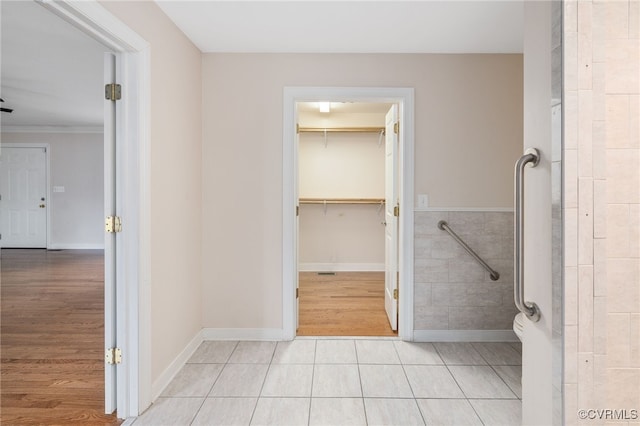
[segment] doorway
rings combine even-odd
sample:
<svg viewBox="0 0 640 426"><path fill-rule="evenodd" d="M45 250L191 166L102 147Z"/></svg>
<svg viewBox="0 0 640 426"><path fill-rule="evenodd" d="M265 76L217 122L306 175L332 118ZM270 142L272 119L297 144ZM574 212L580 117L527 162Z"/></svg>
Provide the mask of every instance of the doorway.
<svg viewBox="0 0 640 426"><path fill-rule="evenodd" d="M301 102L297 104L298 120L298 177L299 189L298 208L299 232L298 237L299 259L299 314L298 335L314 335L337 336L342 335L393 336L397 334L397 291L397 222L392 212L397 202L396 186L397 180L397 134L393 133L393 125L397 120L397 105L389 103L347 102ZM391 117L391 136L385 133L386 117L390 110L394 111ZM391 220L386 218L386 205L391 205Z"/></svg>
<svg viewBox="0 0 640 426"><path fill-rule="evenodd" d="M298 266L303 264L305 259L299 257L299 250L308 250L298 246L300 234L300 216L295 214L305 208L304 200L308 200L320 215L324 215L324 208L349 207L347 203L329 204L330 200L345 200L364 199L372 204L357 205L358 208L366 207L373 208L374 219L381 228L385 215L377 216L381 202L385 197L384 192L363 195L342 193L332 197L312 193L302 194L302 177L298 177L300 133L296 131L296 124L300 124L298 104L304 102L316 103L331 99L337 104L343 103L384 104L398 106L397 145L398 172L397 179L397 204L389 203L392 212L397 213L398 223L397 255L398 265L393 283L397 285L395 294L391 290L391 297L398 296L394 300L400 314L397 318L398 337L408 339L412 333L413 295L409 284L413 266L412 261L413 249L410 236L414 230L411 215L413 204L412 188L413 182L413 162L409 161L413 153L413 89L359 88L285 88L284 118L285 132L283 141L285 155L284 162L283 237L284 243L283 270L283 315L284 335L293 338L297 333L299 299L295 296L299 293ZM380 124L378 133L373 131L375 148L380 140L380 130L387 124ZM384 271L385 259L378 259L378 272ZM314 135L324 144L324 129ZM378 230L384 245L384 228ZM315 272L338 272L324 270ZM395 311L390 317L398 316ZM328 258L331 264L331 252Z"/></svg>

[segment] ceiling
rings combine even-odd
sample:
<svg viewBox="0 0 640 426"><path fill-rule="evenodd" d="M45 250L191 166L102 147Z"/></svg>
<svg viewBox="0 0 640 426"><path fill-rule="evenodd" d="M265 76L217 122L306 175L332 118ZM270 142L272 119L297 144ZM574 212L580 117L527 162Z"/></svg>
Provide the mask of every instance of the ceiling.
<svg viewBox="0 0 640 426"><path fill-rule="evenodd" d="M14 109L13 114L2 113L2 129L8 131L12 128L57 127L80 129L96 129L103 125L103 53L107 49L93 39L33 1L1 1L1 49L2 55L0 96L6 101L1 106Z"/></svg>
<svg viewBox="0 0 640 426"><path fill-rule="evenodd" d="M226 0L192 1L178 1L156 0L157 4L194 43L202 52L286 52L339 53L521 53L523 41L523 4L521 0L485 1L481 0L461 1L307 1L230 1Z"/></svg>
<svg viewBox="0 0 640 426"><path fill-rule="evenodd" d="M374 53L522 53L523 1L456 1L313 1L305 0L283 1L206 0L202 1L174 1L156 0L157 4L196 45L202 52L311 52ZM3 131L13 128L53 127L95 130L101 128L103 117L103 53L107 48L33 1L1 1L1 80L0 95L6 102L1 106L14 109L13 114L1 113ZM351 110L358 106L345 106Z"/></svg>
<svg viewBox="0 0 640 426"><path fill-rule="evenodd" d="M387 113L392 104L388 103L377 103L355 102L331 102L331 113L339 113L352 114L356 113L381 114L383 115ZM319 110L318 102L297 102L297 108L299 112L308 112L317 113Z"/></svg>

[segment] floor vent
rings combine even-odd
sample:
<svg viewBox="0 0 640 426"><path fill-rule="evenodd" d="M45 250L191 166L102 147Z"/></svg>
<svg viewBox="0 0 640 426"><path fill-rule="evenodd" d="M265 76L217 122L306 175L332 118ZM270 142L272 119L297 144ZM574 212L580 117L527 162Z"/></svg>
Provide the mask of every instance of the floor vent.
<svg viewBox="0 0 640 426"><path fill-rule="evenodd" d="M336 275L336 273L334 272L319 272L316 274L321 275Z"/></svg>

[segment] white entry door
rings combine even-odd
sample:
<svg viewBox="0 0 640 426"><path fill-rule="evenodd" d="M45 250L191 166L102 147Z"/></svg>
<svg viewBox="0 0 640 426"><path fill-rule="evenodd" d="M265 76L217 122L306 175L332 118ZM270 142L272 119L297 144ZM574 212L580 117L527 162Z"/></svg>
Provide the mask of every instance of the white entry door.
<svg viewBox="0 0 640 426"><path fill-rule="evenodd" d="M46 248L47 244L47 174L46 147L3 147L0 154L0 246L7 248Z"/></svg>
<svg viewBox="0 0 640 426"><path fill-rule="evenodd" d="M398 285L398 205L397 184L396 180L397 172L398 140L398 105L393 105L386 115L385 132L385 253L385 308L392 330L397 330L398 314L397 291Z"/></svg>

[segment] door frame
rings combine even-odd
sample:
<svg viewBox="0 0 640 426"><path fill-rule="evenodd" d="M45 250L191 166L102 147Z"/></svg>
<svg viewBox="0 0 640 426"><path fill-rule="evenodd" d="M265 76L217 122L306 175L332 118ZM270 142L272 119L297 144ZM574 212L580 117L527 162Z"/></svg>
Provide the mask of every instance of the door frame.
<svg viewBox="0 0 640 426"><path fill-rule="evenodd" d="M399 305L398 336L404 341L413 341L414 292L413 277L414 262L413 257L413 247L414 170L414 88L358 87L285 87L283 91L283 215L282 231L283 251L282 275L283 279L282 305L283 309L282 320L283 339L290 340L295 339L297 318L296 311L295 284L298 267L295 254L297 238L296 213L297 199L295 178L297 161L295 148L297 113L296 103L301 102L314 102L330 100L335 102L346 101L377 103L398 103L400 116L398 193L400 198L399 257L398 265L399 273Z"/></svg>
<svg viewBox="0 0 640 426"><path fill-rule="evenodd" d="M3 143L2 148L45 148L45 165L46 169L45 174L45 178L46 198L47 206L50 206L51 196L51 192L50 183L51 179L50 174L50 143ZM46 208L46 221L45 225L46 229L45 235L46 241L45 245L46 249L49 249L51 238L51 215L50 217L51 208ZM0 247L3 245L0 239Z"/></svg>
<svg viewBox="0 0 640 426"><path fill-rule="evenodd" d="M120 202L116 214L122 217L127 230L119 235L121 246L116 263L117 323L116 333L118 345L123 350L123 363L118 366L117 379L117 413L120 418L136 416L151 404L151 370L150 261L150 60L150 44L103 7L97 0L78 1L70 0L34 0L115 52L120 73L119 82L122 86L122 95L116 120L116 144L118 152L117 180L123 184L116 188L116 197Z"/></svg>

